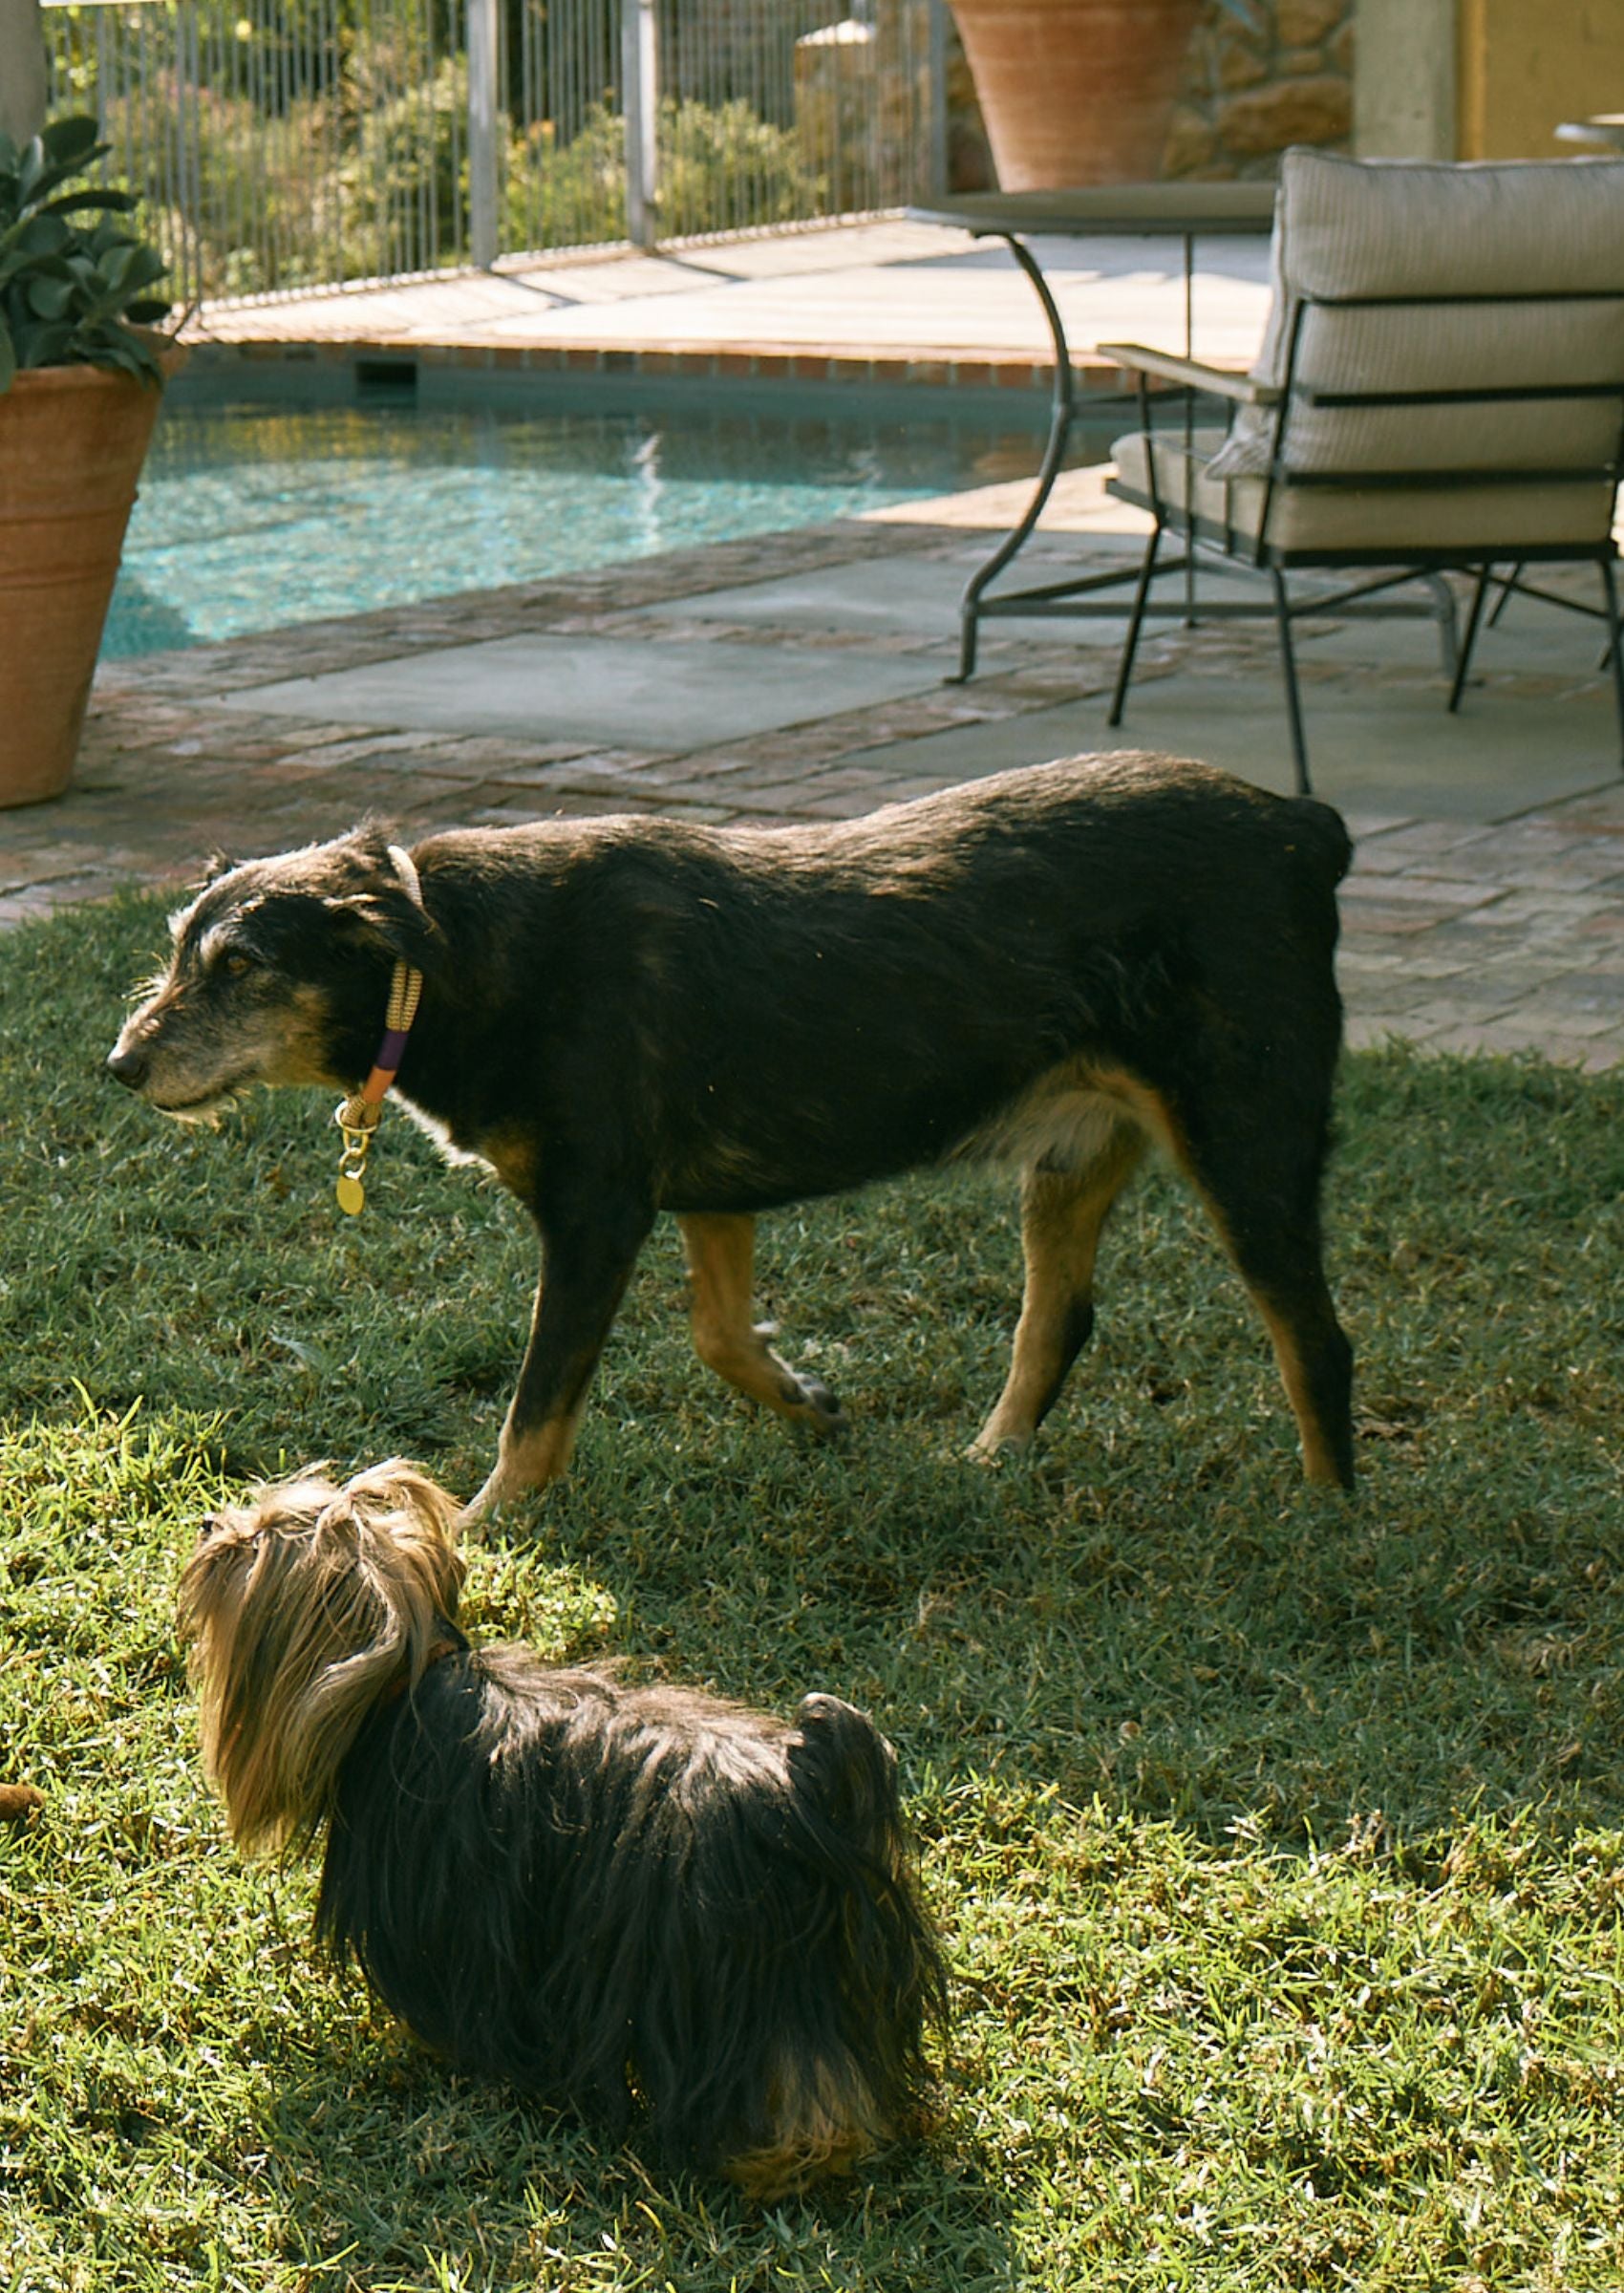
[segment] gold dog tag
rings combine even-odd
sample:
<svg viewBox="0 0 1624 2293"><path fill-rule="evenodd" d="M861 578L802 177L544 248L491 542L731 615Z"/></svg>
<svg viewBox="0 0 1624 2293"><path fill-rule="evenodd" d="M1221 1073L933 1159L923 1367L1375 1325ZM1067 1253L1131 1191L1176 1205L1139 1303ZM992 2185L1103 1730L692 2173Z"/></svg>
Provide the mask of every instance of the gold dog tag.
<svg viewBox="0 0 1624 2293"><path fill-rule="evenodd" d="M364 1179L372 1137L379 1119L379 1107L360 1095L343 1101L333 1116L344 1141L335 1190L338 1206L345 1214L354 1216L362 1211L365 1199Z"/></svg>

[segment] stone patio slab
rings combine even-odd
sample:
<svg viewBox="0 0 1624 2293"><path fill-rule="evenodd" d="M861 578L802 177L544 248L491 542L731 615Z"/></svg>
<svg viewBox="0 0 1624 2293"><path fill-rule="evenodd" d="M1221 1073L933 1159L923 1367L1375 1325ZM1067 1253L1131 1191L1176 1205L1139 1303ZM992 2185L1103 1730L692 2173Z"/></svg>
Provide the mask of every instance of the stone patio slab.
<svg viewBox="0 0 1624 2293"><path fill-rule="evenodd" d="M194 336L220 341L388 340L402 344L564 345L683 351L716 348L989 356L1015 352L1044 360L1051 345L1037 300L1005 246L952 229L895 218L865 225L778 234L646 255L612 248L503 267L497 274L464 273L281 299L276 305L212 306L194 322ZM1035 246L1077 352L1100 340L1128 338L1179 347L1184 327L1184 279L1177 241L1115 238L1038 241ZM1261 336L1268 305L1266 244L1216 235L1205 241L1195 286L1197 346L1202 355L1247 362Z"/></svg>
<svg viewBox="0 0 1624 2293"><path fill-rule="evenodd" d="M1354 675L1336 684L1304 684L1309 758L1316 792L1343 809L1423 811L1434 819L1494 824L1609 786L1618 777L1617 736L1611 696L1600 688L1568 696L1557 712L1549 701L1495 693L1474 694L1457 718L1445 713L1442 690L1365 689ZM876 750L868 761L954 778L1089 751L1139 747L1201 758L1285 794L1293 785L1284 703L1277 675L1265 666L1252 675L1182 674L1146 678L1132 689L1121 728L1106 725L1106 700L1100 696L909 740L905 751ZM959 691L973 696L975 681Z"/></svg>
<svg viewBox="0 0 1624 2293"><path fill-rule="evenodd" d="M250 688L226 697L224 705L245 710L390 729L426 728L543 740L573 739L673 754L771 731L827 715L831 696L830 668L815 654L786 646L738 646L609 637L535 635L440 649L370 666ZM878 704L931 689L941 678L938 664L916 656L842 653L835 688L844 708Z"/></svg>
<svg viewBox="0 0 1624 2293"><path fill-rule="evenodd" d="M985 545L967 553L915 558L888 558L808 571L783 580L756 583L663 602L642 610L641 617L671 626L692 621L887 637L907 636L941 649L942 660L933 670L938 679L956 660L960 601L968 578L988 551ZM985 654L1001 642L1063 643L1066 629L1086 626L1088 643L1120 647L1126 633L1130 578L1120 591L1105 592L1122 601L1122 612L1090 617L1086 625L1036 616L1011 616L981 624L980 646ZM1034 545L1021 557L1023 579L1063 579L1078 564L1077 551Z"/></svg>

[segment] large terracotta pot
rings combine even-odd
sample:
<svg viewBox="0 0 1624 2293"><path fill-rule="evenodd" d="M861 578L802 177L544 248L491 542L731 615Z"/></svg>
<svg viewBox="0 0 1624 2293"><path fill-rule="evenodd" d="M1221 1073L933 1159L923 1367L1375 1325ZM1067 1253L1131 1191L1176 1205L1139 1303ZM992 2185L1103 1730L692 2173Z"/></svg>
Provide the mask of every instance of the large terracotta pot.
<svg viewBox="0 0 1624 2293"><path fill-rule="evenodd" d="M1184 61L1204 0L951 0L1003 191L1023 191L1153 180L1157 176Z"/></svg>
<svg viewBox="0 0 1624 2293"><path fill-rule="evenodd" d="M0 400L0 807L31 804L60 795L68 783L79 741L98 650L139 473L161 400L160 388L98 367L75 365L20 372ZM170 348L161 354L166 375L183 362L184 353Z"/></svg>

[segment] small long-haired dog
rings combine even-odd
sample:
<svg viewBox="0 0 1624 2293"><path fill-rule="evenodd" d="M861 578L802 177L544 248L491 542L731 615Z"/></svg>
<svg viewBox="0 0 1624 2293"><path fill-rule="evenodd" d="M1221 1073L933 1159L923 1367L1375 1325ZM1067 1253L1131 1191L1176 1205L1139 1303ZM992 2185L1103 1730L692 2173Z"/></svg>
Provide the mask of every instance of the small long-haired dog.
<svg viewBox="0 0 1624 2293"><path fill-rule="evenodd" d="M124 1026L108 1063L117 1079L177 1116L210 1110L249 1083L326 1083L377 1104L388 1082L459 1151L483 1159L536 1218L544 1276L496 1467L465 1518L564 1471L593 1371L640 1248L660 1211L676 1213L689 1259L695 1350L716 1373L787 1419L826 1433L842 1422L833 1395L773 1353L751 1314L754 1214L961 1153L1003 1153L1021 1167L1025 1287L1007 1385L974 1445L984 1454L1030 1440L1091 1332L1096 1248L1113 1204L1153 1141L1192 1179L1270 1331L1313 1480L1352 1481L1351 1356L1323 1275L1317 1203L1341 1018L1332 964L1349 838L1328 806L1277 797L1191 761L1129 753L1014 771L832 826L716 830L653 819L600 818L438 834L407 853L375 829L227 869L176 916L168 973ZM409 971L422 975L415 1018L391 990Z"/></svg>
<svg viewBox="0 0 1624 2293"><path fill-rule="evenodd" d="M913 1882L891 1750L867 1719L834 1696L807 1696L791 1725L688 1688L624 1686L596 1669L553 1670L517 1645L472 1649L455 1621L463 1567L451 1540L456 1503L416 1468L394 1460L337 1487L315 1471L208 1519L181 1583L180 1622L201 1690L203 1755L239 1842L296 1853L326 1839L315 1931L427 2045L457 2067L508 2080L624 2132L640 2105L652 2152L665 2163L724 2173L765 2198L846 2168L880 2143L919 2129L928 2087L924 2033L946 2020L943 1963Z"/></svg>

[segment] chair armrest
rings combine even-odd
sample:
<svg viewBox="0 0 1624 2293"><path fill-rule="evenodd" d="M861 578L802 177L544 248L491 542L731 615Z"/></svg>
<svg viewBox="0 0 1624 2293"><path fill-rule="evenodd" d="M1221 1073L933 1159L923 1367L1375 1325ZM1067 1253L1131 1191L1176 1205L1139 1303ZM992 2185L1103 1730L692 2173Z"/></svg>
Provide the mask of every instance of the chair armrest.
<svg viewBox="0 0 1624 2293"><path fill-rule="evenodd" d="M1257 382L1249 375L1230 369L1217 367L1136 344L1105 343L1097 346L1098 354L1132 371L1143 373L1243 404L1266 406L1278 403L1282 394L1276 387Z"/></svg>

